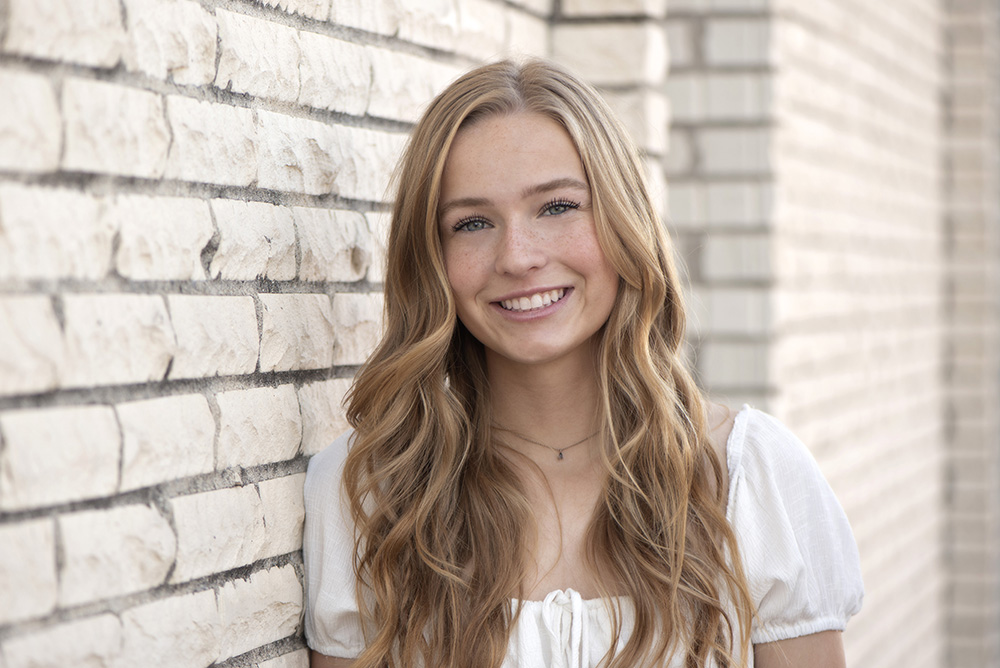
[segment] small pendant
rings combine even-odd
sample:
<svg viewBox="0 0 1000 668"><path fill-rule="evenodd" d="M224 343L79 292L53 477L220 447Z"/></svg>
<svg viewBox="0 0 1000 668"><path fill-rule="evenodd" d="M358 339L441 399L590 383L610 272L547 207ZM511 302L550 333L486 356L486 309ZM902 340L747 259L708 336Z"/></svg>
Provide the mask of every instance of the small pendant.
<svg viewBox="0 0 1000 668"><path fill-rule="evenodd" d="M560 450L558 453L558 460L563 460L563 452Z"/></svg>

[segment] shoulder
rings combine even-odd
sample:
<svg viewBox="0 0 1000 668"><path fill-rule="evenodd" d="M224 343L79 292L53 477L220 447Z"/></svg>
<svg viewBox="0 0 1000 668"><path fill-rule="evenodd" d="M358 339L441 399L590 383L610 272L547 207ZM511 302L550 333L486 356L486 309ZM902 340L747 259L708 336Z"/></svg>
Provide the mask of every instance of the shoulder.
<svg viewBox="0 0 1000 668"><path fill-rule="evenodd" d="M824 480L816 461L808 449L789 428L772 416L745 404L735 416L726 444L726 458L731 488L748 476L769 479L780 478L774 482L787 482L794 485L797 481L809 484Z"/></svg>
<svg viewBox="0 0 1000 668"><path fill-rule="evenodd" d="M353 568L355 532L348 504L344 498L341 484L343 468L354 434L349 431L312 458L308 465L305 483L305 520L303 534L303 562L306 603L304 630L309 647L327 656L356 657L364 646L355 594L355 578Z"/></svg>
<svg viewBox="0 0 1000 668"><path fill-rule="evenodd" d="M352 544L354 533L349 504L344 496L342 481L343 468L354 432L349 432L337 438L331 445L312 457L308 465L304 487L304 507L305 513L304 536L304 556L307 561L316 560L319 554L330 551L331 544L350 539Z"/></svg>
<svg viewBox="0 0 1000 668"><path fill-rule="evenodd" d="M752 631L753 642L770 642L828 630L843 630L848 618L860 609L863 593L858 550L845 513L809 450L786 426L772 416L745 406L737 415L726 447L730 480L727 517L737 537L739 554L758 612Z"/></svg>
<svg viewBox="0 0 1000 668"><path fill-rule="evenodd" d="M344 464L354 435L354 431L348 431L340 436L332 443L311 458L307 467L305 483L305 493L308 501L308 496L339 488Z"/></svg>

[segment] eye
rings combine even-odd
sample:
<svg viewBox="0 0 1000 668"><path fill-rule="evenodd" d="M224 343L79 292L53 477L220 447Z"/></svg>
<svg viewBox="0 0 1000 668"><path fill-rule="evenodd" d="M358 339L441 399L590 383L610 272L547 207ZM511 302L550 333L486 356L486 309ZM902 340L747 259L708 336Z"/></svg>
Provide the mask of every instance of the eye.
<svg viewBox="0 0 1000 668"><path fill-rule="evenodd" d="M550 216L559 215L568 211L578 209L581 205L577 202L561 199L557 199L549 202L543 206L541 214Z"/></svg>
<svg viewBox="0 0 1000 668"><path fill-rule="evenodd" d="M458 221L452 228L456 231L460 231L473 232L483 230L490 226L489 222L484 218L477 216L468 216Z"/></svg>

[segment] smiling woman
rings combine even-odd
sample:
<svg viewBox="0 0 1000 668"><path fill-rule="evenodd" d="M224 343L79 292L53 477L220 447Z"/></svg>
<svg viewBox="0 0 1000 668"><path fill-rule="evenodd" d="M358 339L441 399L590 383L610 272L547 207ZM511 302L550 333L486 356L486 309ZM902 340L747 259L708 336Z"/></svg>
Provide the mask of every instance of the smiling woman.
<svg viewBox="0 0 1000 668"><path fill-rule="evenodd" d="M571 364L592 364L596 333L606 322L617 295L618 275L605 257L597 238L589 186L578 154L568 133L557 123L540 114L516 113L486 118L461 130L453 142L443 173L439 227L443 256L460 323L483 345L490 373L502 373L500 365L552 363L572 354L583 358ZM526 370L517 367L506 372L516 376Z"/></svg>
<svg viewBox="0 0 1000 668"><path fill-rule="evenodd" d="M746 406L736 413L703 398L683 363L684 304L668 237L653 211L637 151L598 95L572 75L538 62L491 64L465 75L434 100L416 127L400 168L387 257L385 337L357 377L348 402L353 429L311 461L306 482L305 570L308 601L305 629L315 666L554 666L597 667L842 666L840 631L860 606L862 591L856 547L843 513L805 448L779 422Z"/></svg>

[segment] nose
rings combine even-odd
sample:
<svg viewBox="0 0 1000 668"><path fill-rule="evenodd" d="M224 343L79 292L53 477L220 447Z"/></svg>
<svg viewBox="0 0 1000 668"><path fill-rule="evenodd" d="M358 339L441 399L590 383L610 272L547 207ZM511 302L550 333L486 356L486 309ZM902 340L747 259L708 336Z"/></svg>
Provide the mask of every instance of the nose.
<svg viewBox="0 0 1000 668"><path fill-rule="evenodd" d="M505 225L496 256L496 271L501 274L518 275L523 275L544 266L547 260L547 256L543 242L537 230L527 221L513 221Z"/></svg>

